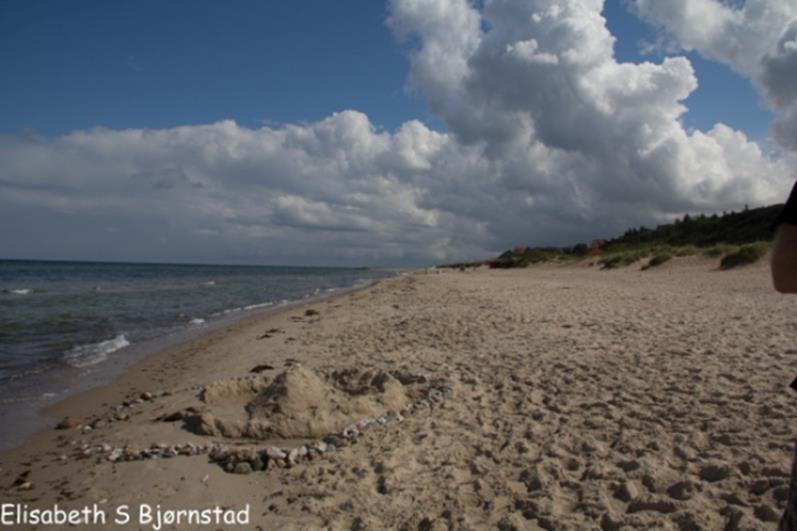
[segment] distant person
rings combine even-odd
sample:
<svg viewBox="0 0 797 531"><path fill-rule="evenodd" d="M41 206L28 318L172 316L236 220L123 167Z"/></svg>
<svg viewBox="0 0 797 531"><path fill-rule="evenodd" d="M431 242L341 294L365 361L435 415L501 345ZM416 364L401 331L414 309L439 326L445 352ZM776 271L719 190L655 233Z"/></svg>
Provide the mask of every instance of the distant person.
<svg viewBox="0 0 797 531"><path fill-rule="evenodd" d="M774 223L775 233L771 262L771 270L774 287L780 293L797 293L797 184L795 184L785 205ZM796 442L791 472L788 501L778 529L782 531L797 531L797 444ZM797 378L790 384L793 389L797 390Z"/></svg>

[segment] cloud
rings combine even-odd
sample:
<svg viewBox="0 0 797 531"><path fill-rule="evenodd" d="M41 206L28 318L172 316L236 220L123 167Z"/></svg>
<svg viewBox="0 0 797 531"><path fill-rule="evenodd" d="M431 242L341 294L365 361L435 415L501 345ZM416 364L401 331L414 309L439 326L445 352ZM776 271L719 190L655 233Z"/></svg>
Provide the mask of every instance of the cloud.
<svg viewBox="0 0 797 531"><path fill-rule="evenodd" d="M770 158L743 134L720 124L706 132L685 130L680 119L686 109L682 103L699 83L687 58L677 57L642 64L618 63L613 54L614 41L601 14L602 0L529 1L491 0L479 11L465 0L393 0L390 23L402 36L415 35L419 44L412 53L410 83L429 100L432 111L441 117L458 143L479 148L484 155L497 211L510 212L518 224L494 214L482 214L492 232L506 231L518 239L523 231L540 239L545 234L584 234L583 227L597 222L609 231L634 222L662 219L680 212L734 208L746 203L761 204L779 200L786 186L788 167L783 161ZM714 15L697 9L689 14L700 19ZM452 68L437 68L449 62Z"/></svg>
<svg viewBox="0 0 797 531"><path fill-rule="evenodd" d="M747 0L743 3L728 4L715 0L674 0L666 2L657 2L653 0L634 0L635 9L644 18L668 32L683 49L690 51L694 50L708 58L725 64L752 80L766 101L777 113L772 127L775 137L782 146L797 151L797 4L792 0Z"/></svg>
<svg viewBox="0 0 797 531"><path fill-rule="evenodd" d="M25 224L24 231L0 231L0 241L9 256L359 265L364 264L415 264L485 257L520 243L568 244L616 234L629 226L657 223L687 212L728 210L780 201L788 186L791 158L768 155L742 133L719 123L707 132L683 128L684 101L699 83L687 58L677 57L638 64L617 62L599 0L528 1L490 0L480 9L465 0L391 0L389 26L409 50L409 83L447 128L443 133L411 120L394 131L383 131L359 111L345 110L318 122L251 129L230 121L157 130L86 129L49 141L29 135L0 137L0 224ZM791 41L786 37L758 58L771 57L772 86L790 82ZM712 42L713 28L694 28L693 42ZM791 106L789 93L772 92L771 99ZM792 134L789 113L782 114L784 136ZM744 63L747 52L724 52ZM721 10L720 21L739 15Z"/></svg>

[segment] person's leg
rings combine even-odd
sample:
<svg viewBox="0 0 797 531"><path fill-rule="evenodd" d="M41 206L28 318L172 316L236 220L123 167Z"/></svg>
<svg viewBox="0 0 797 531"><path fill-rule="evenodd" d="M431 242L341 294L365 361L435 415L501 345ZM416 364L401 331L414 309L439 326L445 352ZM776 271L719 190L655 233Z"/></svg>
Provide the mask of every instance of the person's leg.
<svg viewBox="0 0 797 531"><path fill-rule="evenodd" d="M795 454L792 463L791 474L787 504L779 524L778 531L797 531L797 443L795 443Z"/></svg>

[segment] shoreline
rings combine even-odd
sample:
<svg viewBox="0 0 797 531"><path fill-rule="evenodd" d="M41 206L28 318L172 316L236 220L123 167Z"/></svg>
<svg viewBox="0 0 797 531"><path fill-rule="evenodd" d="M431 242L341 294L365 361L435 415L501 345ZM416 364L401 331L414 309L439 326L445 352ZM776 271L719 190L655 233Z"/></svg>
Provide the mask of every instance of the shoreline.
<svg viewBox="0 0 797 531"><path fill-rule="evenodd" d="M157 337L123 348L125 356L118 356L90 368L90 372L82 375L76 373L82 369L75 369L69 380L70 384L57 396L41 399L44 403L33 404L28 407L24 404L17 410L0 416L3 422L14 425L21 417L26 424L23 435L0 442L0 453L13 451L43 432L51 431L61 418L72 414L60 414L73 409L60 407L63 403L74 399L84 403L82 396L100 388L116 386L130 370L140 370L139 365L154 357L167 356L173 351L190 348L190 344L201 340L206 336L215 334L223 329L222 336L240 328L235 325L254 322L307 305L318 303L371 287L386 279L370 279L360 285L289 301L282 304L260 307L222 315L200 326L189 328L164 336Z"/></svg>
<svg viewBox="0 0 797 531"><path fill-rule="evenodd" d="M0 454L0 468L6 478L4 502L42 508L78 509L96 503L104 510L159 505L166 510L251 507L249 527L296 529L623 528L764 528L773 525L784 505L794 438L788 420L797 417L797 407L787 387L797 367L797 330L790 323L795 301L773 292L765 264L719 272L713 260L678 259L643 273L636 267L605 271L583 266L548 265L519 270L444 271L387 278L360 290L242 321L151 356L112 384L62 402L48 412L59 417L82 415L80 423L100 422L89 432L77 428L42 432L22 448ZM443 378L450 384L451 396L395 421L371 426L350 441L335 441L336 448L293 461L280 457L231 463L216 452L182 453L183 446L222 448L236 456L259 451L303 448L358 419L404 408L421 384ZM157 457L134 458L153 447ZM111 459L117 450L133 459ZM107 422L121 411L127 419Z"/></svg>

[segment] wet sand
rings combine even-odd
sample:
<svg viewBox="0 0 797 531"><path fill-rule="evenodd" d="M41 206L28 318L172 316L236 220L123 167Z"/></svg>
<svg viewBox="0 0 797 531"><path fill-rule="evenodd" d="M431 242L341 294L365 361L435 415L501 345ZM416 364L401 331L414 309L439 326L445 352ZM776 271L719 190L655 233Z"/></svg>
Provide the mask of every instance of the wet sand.
<svg viewBox="0 0 797 531"><path fill-rule="evenodd" d="M4 503L26 503L30 508L99 506L111 515L118 506L160 505L163 509L250 508L248 526L222 524L208 528L355 529L622 529L773 529L785 501L797 410L797 394L787 388L797 371L796 299L773 292L765 263L721 273L713 260L686 258L643 272L636 266L606 272L582 265L536 267L509 271L448 271L387 279L360 291L242 321L145 359L110 385L76 396L47 410L54 418L73 417L81 427L43 431L20 449L0 454ZM403 420L371 425L352 441L341 441L336 451L310 455L291 467L275 462L264 471L232 474L206 454L111 462L101 445L134 453L152 446L222 444L233 449L294 448L314 442L360 418L376 417L383 411L404 411ZM445 398L415 409L435 380L451 387ZM154 420L190 408L196 422Z"/></svg>

